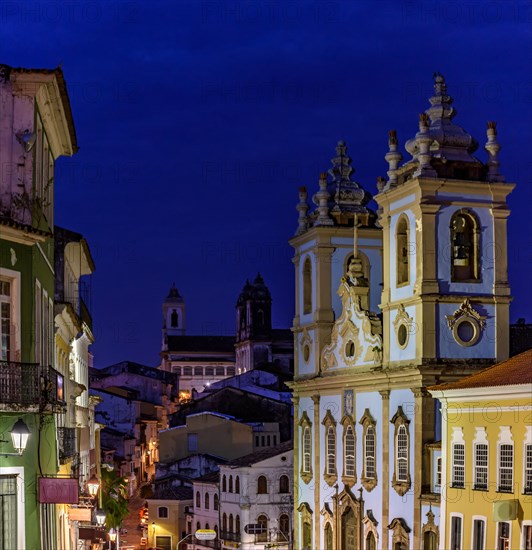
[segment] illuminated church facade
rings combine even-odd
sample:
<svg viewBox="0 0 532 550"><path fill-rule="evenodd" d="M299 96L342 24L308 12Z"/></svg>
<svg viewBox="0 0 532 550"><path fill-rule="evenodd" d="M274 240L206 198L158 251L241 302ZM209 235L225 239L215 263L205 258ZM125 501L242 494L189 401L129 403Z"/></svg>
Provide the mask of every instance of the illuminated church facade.
<svg viewBox="0 0 532 550"><path fill-rule="evenodd" d="M294 333L295 338L294 419L294 534L295 548L335 550L369 549L436 549L440 546L441 450L440 404L424 389L428 386L458 379L509 357L508 335L510 292L507 275L507 197L514 187L500 175L496 123L488 122L485 163L472 156L478 146L475 139L453 121L456 114L443 77L437 73L429 108L419 116L419 130L404 146L412 158L403 164L395 131L389 132L388 177L378 179L377 212L369 208L370 195L351 178L353 170L345 142L338 143L330 172L321 174L311 210L305 187L299 190L297 234L291 239L296 275Z"/></svg>

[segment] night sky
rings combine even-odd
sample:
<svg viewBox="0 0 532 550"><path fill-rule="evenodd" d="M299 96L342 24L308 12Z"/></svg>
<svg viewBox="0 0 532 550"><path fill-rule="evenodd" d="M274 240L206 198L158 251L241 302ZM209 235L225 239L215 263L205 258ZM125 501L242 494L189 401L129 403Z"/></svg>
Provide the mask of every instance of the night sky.
<svg viewBox="0 0 532 550"><path fill-rule="evenodd" d="M530 275L532 264L532 153L532 2L515 0L450 2L381 0L301 2L191 1L80 1L20 2L4 0L0 3L0 62L15 66L50 68L62 64L68 87L81 151L75 157L58 160L56 176L56 223L82 233L90 244L97 270L92 279L92 311L95 327L95 365L101 367L126 359L157 366L161 342L161 304L174 280L187 304L187 334L234 334L236 299L245 281L260 271L272 293L274 326L289 327L292 323L294 278L289 241L297 226L298 187L305 184L315 194L319 172L329 169L338 139L346 140L355 170L354 179L376 194L376 177L386 173L387 131L396 127L401 145L417 132L418 114L427 108L435 70L444 74L458 114L455 120L480 142L476 155L485 162L486 120L497 120L501 153L501 172L519 187L510 195L509 256L512 293L511 320L523 317L532 322Z"/></svg>

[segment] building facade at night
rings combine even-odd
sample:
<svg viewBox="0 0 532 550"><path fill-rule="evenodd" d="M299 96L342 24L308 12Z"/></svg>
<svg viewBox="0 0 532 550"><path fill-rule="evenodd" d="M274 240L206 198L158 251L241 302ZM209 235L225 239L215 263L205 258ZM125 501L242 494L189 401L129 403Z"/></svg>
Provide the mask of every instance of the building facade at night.
<svg viewBox="0 0 532 550"><path fill-rule="evenodd" d="M78 148L65 80L61 69L24 69L0 65L0 165L11 168L3 173L0 183L0 344L0 427L3 434L9 434L21 420L29 431L26 448L18 455L7 438L0 441L0 492L2 503L2 548L78 548L78 524L73 511L80 503L80 494L86 492L88 478L98 469L97 440L93 409L88 393L89 345L93 342L90 315L86 307L83 311L79 290L82 276L91 273L95 267L82 236L54 227L54 168L57 157L74 155Z"/></svg>
<svg viewBox="0 0 532 550"><path fill-rule="evenodd" d="M442 490L440 547L445 548L466 548L527 549L532 547L532 423L529 418L532 407L532 350L528 350L494 366L458 381L431 387L428 391L442 403L442 455L441 484Z"/></svg>
<svg viewBox="0 0 532 550"><path fill-rule="evenodd" d="M178 374L179 378L180 401L186 402L212 385L224 379L242 374L258 367L272 366L280 372L291 373L293 369L293 339L290 329L272 329L271 312L272 296L259 273L252 282L246 281L236 303L236 336L210 335L186 335L186 309L184 300L175 286L172 286L162 306L163 318L161 362L161 369Z"/></svg>
<svg viewBox="0 0 532 550"><path fill-rule="evenodd" d="M472 156L478 145L475 139L453 121L456 114L442 75L436 74L430 106L419 118L419 132L404 145L412 158L403 164L395 131L389 132L388 178L379 178L376 214L368 208L369 195L350 177L353 171L344 142L338 143L332 169L320 176L318 192L312 197L317 209L309 213L306 188L300 189L298 230L292 240L296 278L294 412L295 539L297 548L336 550L358 549L443 549L440 517L441 417L439 404L426 390L427 386L456 380L507 358L510 292L507 276L506 224L509 211L505 200L514 187L500 176L495 123L488 123L485 163Z"/></svg>

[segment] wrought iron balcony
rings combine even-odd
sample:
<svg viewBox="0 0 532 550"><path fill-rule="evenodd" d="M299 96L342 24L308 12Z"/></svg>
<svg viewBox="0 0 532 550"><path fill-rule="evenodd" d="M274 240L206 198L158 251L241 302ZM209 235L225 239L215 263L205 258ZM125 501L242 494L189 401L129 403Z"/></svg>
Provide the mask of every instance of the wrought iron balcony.
<svg viewBox="0 0 532 550"><path fill-rule="evenodd" d="M25 363L9 361L0 361L0 409L13 411L33 409L43 412L54 412L65 405L64 398L63 376L50 366L44 366L33 363Z"/></svg>
<svg viewBox="0 0 532 550"><path fill-rule="evenodd" d="M59 455L60 462L64 463L68 460L74 458L77 452L76 447L76 428L62 427L58 427L57 430L58 435Z"/></svg>

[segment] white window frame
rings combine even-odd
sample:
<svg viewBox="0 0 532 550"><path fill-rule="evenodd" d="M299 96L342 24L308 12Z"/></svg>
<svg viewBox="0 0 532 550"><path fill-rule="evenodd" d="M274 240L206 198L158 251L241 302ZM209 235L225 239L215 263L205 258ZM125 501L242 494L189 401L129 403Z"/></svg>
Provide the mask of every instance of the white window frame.
<svg viewBox="0 0 532 550"><path fill-rule="evenodd" d="M17 475L17 544L19 548L25 548L25 492L24 467L0 467L0 475Z"/></svg>
<svg viewBox="0 0 532 550"><path fill-rule="evenodd" d="M464 531L464 517L462 513L456 513L454 512L450 514L449 519L449 544L451 543L452 539L452 521L453 517L456 517L461 519L460 542L460 550L464 549L463 545Z"/></svg>
<svg viewBox="0 0 532 550"><path fill-rule="evenodd" d="M531 527L532 530L532 520L523 520L522 523L521 539L520 544L520 548L525 548L525 541L526 543L525 536L525 531L526 531L525 527Z"/></svg>
<svg viewBox="0 0 532 550"><path fill-rule="evenodd" d="M456 488L465 489L465 454L465 444L461 442L453 442L451 446L451 487ZM456 449L459 445L463 451L463 461L461 465L457 463ZM460 468L462 472L462 480L461 484L457 484L457 477L458 468Z"/></svg>
<svg viewBox="0 0 532 550"><path fill-rule="evenodd" d="M21 273L17 271L0 267L0 278L10 284L10 302L11 306L10 311L11 316L10 321L11 329L10 356L7 360L14 361L20 361L21 349Z"/></svg>
<svg viewBox="0 0 532 550"><path fill-rule="evenodd" d="M494 550L498 550L499 536L499 525L502 523L507 523L509 526L509 538L508 536L509 546L508 546L511 550L512 546L511 544L512 540L512 526L513 522L511 521L502 521L500 522L495 522L495 541Z"/></svg>
<svg viewBox="0 0 532 550"><path fill-rule="evenodd" d="M471 519L471 548L474 548L474 523L476 520L485 522L484 523L483 538L482 544L482 548L485 550L486 549L487 527L488 524L486 516L477 515L473 515Z"/></svg>
<svg viewBox="0 0 532 550"><path fill-rule="evenodd" d="M523 470L522 474L523 478L523 494L532 495L532 485L529 491L525 493L526 485L526 477L527 471L526 454L527 446L532 446L532 426L526 426L526 432L525 439L523 445L523 457L522 461L523 465Z"/></svg>
<svg viewBox="0 0 532 550"><path fill-rule="evenodd" d="M463 434L463 431L461 427L453 427L452 430L451 443L450 448L451 454L450 459L450 481L451 487L455 487L454 481L455 475L455 456L454 447L457 443L463 445L464 449L464 462L463 466L464 476L464 486L461 488L465 488L466 469L465 450L465 442Z"/></svg>
<svg viewBox="0 0 532 550"><path fill-rule="evenodd" d="M497 491L500 492L501 482L501 445L508 445L512 446L512 492L514 488L515 478L515 447L510 426L499 426L499 438L497 444ZM508 491L502 491L506 493L511 493Z"/></svg>
<svg viewBox="0 0 532 550"><path fill-rule="evenodd" d="M441 492L441 488L443 476L443 469L442 471L443 463L442 456L441 454L435 457L435 465L435 473L434 486L435 492Z"/></svg>
<svg viewBox="0 0 532 550"><path fill-rule="evenodd" d="M395 438L396 450L396 478L398 482L408 482L409 462L409 450L410 442L409 433L407 428L405 424L401 424L397 429L397 433ZM406 452L406 457L400 456L399 437L403 430L406 439L406 443L404 448ZM400 474L401 471L400 464L406 463L406 475L403 479Z"/></svg>

